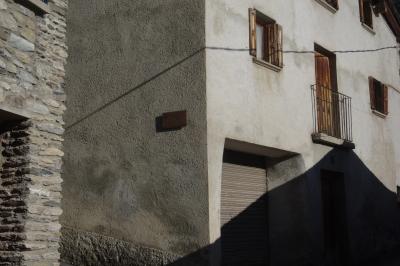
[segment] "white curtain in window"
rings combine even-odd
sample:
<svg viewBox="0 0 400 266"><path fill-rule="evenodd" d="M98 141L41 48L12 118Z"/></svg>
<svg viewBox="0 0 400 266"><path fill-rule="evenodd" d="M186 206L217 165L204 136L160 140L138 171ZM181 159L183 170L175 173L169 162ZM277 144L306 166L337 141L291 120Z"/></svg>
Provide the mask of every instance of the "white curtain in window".
<svg viewBox="0 0 400 266"><path fill-rule="evenodd" d="M263 59L264 55L264 27L258 24L256 26L256 46L257 58L259 59Z"/></svg>

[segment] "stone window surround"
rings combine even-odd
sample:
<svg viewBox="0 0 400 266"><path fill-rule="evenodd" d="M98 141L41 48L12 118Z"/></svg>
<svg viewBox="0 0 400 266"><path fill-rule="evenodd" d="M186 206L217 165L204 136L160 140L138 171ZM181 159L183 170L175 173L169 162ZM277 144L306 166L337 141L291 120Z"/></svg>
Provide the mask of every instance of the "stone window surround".
<svg viewBox="0 0 400 266"><path fill-rule="evenodd" d="M46 14L51 12L50 8L48 4L40 0L17 0L16 2L20 3L20 4L25 6L31 9L37 13L41 15Z"/></svg>

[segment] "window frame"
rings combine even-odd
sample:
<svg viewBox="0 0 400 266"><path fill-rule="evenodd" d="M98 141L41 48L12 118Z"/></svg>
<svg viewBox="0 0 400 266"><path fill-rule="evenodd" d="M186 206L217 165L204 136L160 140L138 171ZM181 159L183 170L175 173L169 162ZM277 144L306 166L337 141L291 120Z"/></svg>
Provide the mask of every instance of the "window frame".
<svg viewBox="0 0 400 266"><path fill-rule="evenodd" d="M370 32L374 34L375 34L374 27L373 13L374 13L373 9L370 3L367 2L369 1L363 0L359 0L359 5L360 21L363 27ZM367 20L367 16L369 17L370 21L369 23ZM367 11L365 10L368 10L368 14L364 13Z"/></svg>
<svg viewBox="0 0 400 266"><path fill-rule="evenodd" d="M370 103L370 106L373 113L379 116L384 118L385 117L389 114L388 107L388 86L371 76L370 76L368 80L369 80ZM380 96L378 99L377 95L377 92L378 88L380 91ZM378 84L380 88L377 87Z"/></svg>
<svg viewBox="0 0 400 266"><path fill-rule="evenodd" d="M15 2L35 12L36 15L44 15L50 13L51 11L49 4L49 0L15 0Z"/></svg>
<svg viewBox="0 0 400 266"><path fill-rule="evenodd" d="M283 35L282 26L278 24L275 20L265 15L254 8L249 8L249 28L250 54L253 58L253 62L257 64L268 68L274 71L278 72L282 70L283 66ZM265 58L265 52L266 48L265 43L267 43L265 33L268 25L274 25L273 31L274 41L268 45L269 48L273 47L278 50L277 56L273 59L269 60ZM257 42L257 27L262 26L264 31L263 34L263 41L262 39L264 49L263 50L261 59L258 55Z"/></svg>
<svg viewBox="0 0 400 266"><path fill-rule="evenodd" d="M332 13L336 13L339 9L339 4L338 0L334 0L335 2L335 4L333 5L327 0L314 0L317 2L328 10L332 12Z"/></svg>

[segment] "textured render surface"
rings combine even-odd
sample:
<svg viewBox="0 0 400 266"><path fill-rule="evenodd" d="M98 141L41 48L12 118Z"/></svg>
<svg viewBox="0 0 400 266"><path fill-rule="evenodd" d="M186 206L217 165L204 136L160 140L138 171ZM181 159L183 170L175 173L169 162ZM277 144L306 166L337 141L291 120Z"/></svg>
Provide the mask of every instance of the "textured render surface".
<svg viewBox="0 0 400 266"><path fill-rule="evenodd" d="M31 10L11 0L0 0L0 109L23 115L29 121L22 123L2 125L3 162L1 176L1 206L0 239L1 261L5 266L9 263L29 265L58 265L59 255L58 249L60 232L59 216L61 212L61 180L60 175L61 169L63 121L62 116L65 109L64 103L65 97L63 90L64 72L64 65L67 55L65 40L66 25L65 18L67 6L67 0L49 0L51 12L43 16L36 14ZM16 257L19 261L11 261Z"/></svg>
<svg viewBox="0 0 400 266"><path fill-rule="evenodd" d="M157 265L167 265L178 259L177 255L172 255L160 250L138 246L136 246L131 243L91 232L91 233L79 231L69 228L64 227L62 231L62 249L74 250L77 254L66 253L62 260L68 262L68 264L77 265L95 266L100 265L124 265L128 266Z"/></svg>
<svg viewBox="0 0 400 266"><path fill-rule="evenodd" d="M310 137L313 130L310 86L315 83L314 54L284 54L284 68L278 73L253 63L248 51L207 50L206 62L207 78L207 139L209 168L208 173L210 193L210 230L211 242L218 240L220 233L219 215L222 160L225 139L229 138L268 147L273 147L301 154L300 157L278 165L268 171L269 190L272 191L313 167L332 149L328 147L313 144ZM365 29L360 24L358 1L340 1L340 9L334 15L315 0L305 1L264 1L260 0L244 1L232 1L218 0L206 2L206 47L249 48L249 27L248 8L254 8L274 19L283 26L283 50L314 51L314 42L330 50L372 49L389 46L396 46L396 40L383 18L374 16L374 24L375 36ZM389 89L389 116L384 120L371 112L368 83L368 76L372 76L396 88L400 88L398 51L394 49L371 53L349 54L337 54L338 91L352 97L353 115L353 136L356 147L355 153L380 182L391 191L395 191L400 173L400 144L397 133L400 129L400 94L398 90ZM303 204L311 204L309 189L317 189L319 184L308 178L301 193L293 193L292 203L298 203L297 207L302 209ZM313 228L307 227L308 219L302 219L297 229L286 228L295 232L304 229L314 234ZM318 205L312 208L313 219L320 221ZM363 213L367 208L363 209L359 206L352 211ZM371 204L363 194L365 207ZM276 208L273 215L279 216L279 208ZM308 257L306 252L294 256L303 256ZM376 227L372 234L380 234ZM376 245L380 245L386 241L381 239ZM369 246L370 254L374 254L373 248ZM392 217L386 215L385 219L391 221ZM392 208L393 215L399 210ZM287 242L294 239L281 239ZM356 240L362 242L361 237Z"/></svg>
<svg viewBox="0 0 400 266"><path fill-rule="evenodd" d="M69 2L68 31L69 61L67 67L67 86L68 98L66 120L62 223L67 228L77 229L77 234L82 231L92 233L92 254L119 241L125 241L120 250L111 249L110 258L123 253L132 254L129 247L155 249L176 256L186 255L209 243L208 216L208 197L206 149L205 55L201 49L204 45L204 1L196 0L142 1L74 0ZM188 126L180 130L165 132L156 132L156 118L166 112L187 110ZM64 235L62 258L73 262L82 261L82 254L72 242L68 235ZM159 265L159 260L153 260L150 255L146 265ZM105 247L99 235L111 237ZM95 264L95 260L87 263Z"/></svg>

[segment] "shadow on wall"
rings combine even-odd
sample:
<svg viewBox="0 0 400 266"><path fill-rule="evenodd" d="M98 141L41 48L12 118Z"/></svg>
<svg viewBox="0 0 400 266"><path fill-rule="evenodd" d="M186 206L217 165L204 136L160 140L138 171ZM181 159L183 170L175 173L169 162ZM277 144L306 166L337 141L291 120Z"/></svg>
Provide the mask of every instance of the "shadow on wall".
<svg viewBox="0 0 400 266"><path fill-rule="evenodd" d="M222 265L242 265L303 266L340 266L346 265L357 266L389 266L400 265L400 208L396 199L396 194L387 189L362 162L354 152L334 149L318 163L302 175L264 195L228 223L222 229L222 237L215 243L168 265L174 266L187 265L205 265L199 261L207 254L220 254L224 246L240 242L243 236L251 231L253 225L249 217L254 214L254 209L259 209L261 205L266 207L268 221L265 228L267 242L265 250L261 251L255 247L254 252L264 252L264 254L248 254L244 260L234 261L238 258L244 256L226 257L222 251ZM242 233L226 239L224 235L230 230L239 228L243 229ZM251 259L257 257L265 256L268 263L258 264ZM240 243L238 246L237 255L241 252ZM221 265L215 259L213 265ZM250 246L254 243L244 243Z"/></svg>

